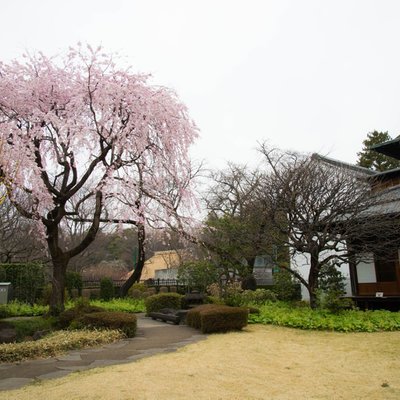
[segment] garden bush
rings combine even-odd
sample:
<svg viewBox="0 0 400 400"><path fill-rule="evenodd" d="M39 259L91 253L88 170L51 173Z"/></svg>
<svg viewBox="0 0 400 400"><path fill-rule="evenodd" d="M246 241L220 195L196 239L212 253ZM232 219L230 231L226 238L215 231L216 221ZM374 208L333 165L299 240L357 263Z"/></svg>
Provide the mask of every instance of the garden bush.
<svg viewBox="0 0 400 400"><path fill-rule="evenodd" d="M274 284L272 289L275 293L278 299L282 301L292 301L301 299L301 293L300 286L293 278L293 274L282 268L278 271L273 274Z"/></svg>
<svg viewBox="0 0 400 400"><path fill-rule="evenodd" d="M147 286L143 283L134 283L128 291L128 296L135 299L143 299L149 295L146 295L146 291L148 290Z"/></svg>
<svg viewBox="0 0 400 400"><path fill-rule="evenodd" d="M80 274L76 272L67 272L66 277L66 288L68 292L69 297L73 299L73 289L76 289L79 297L82 295L83 282Z"/></svg>
<svg viewBox="0 0 400 400"><path fill-rule="evenodd" d="M12 294L13 298L23 302L34 304L40 292L40 290L43 286L45 281L45 270L43 264L39 263L29 262L27 263L20 263L0 264L0 282L11 282L12 286Z"/></svg>
<svg viewBox="0 0 400 400"><path fill-rule="evenodd" d="M59 331L52 333L44 338L34 341L30 341L19 343L0 344L0 362L4 362L9 363L29 359L50 357L58 355L69 350L79 349L86 347L100 345L110 343L123 338L123 333L116 330L110 330L96 331L83 330L79 331Z"/></svg>
<svg viewBox="0 0 400 400"><path fill-rule="evenodd" d="M100 284L100 298L105 301L107 301L114 297L114 286L113 282L110 278L106 277L105 277L101 279Z"/></svg>
<svg viewBox="0 0 400 400"><path fill-rule="evenodd" d="M274 301L278 300L276 295L273 291L265 289L257 289L255 290L246 290L241 293L241 305L245 305L252 304L260 305L263 304L268 301Z"/></svg>
<svg viewBox="0 0 400 400"><path fill-rule="evenodd" d="M202 333L206 333L225 332L233 330L240 330L247 325L248 319L248 309L241 307L230 307L218 306L217 308L202 311L200 314L201 320L201 329Z"/></svg>
<svg viewBox="0 0 400 400"><path fill-rule="evenodd" d="M242 301L241 293L243 291L239 282L236 282L225 285L223 288L222 295L225 304L229 306L237 307L241 305Z"/></svg>
<svg viewBox="0 0 400 400"><path fill-rule="evenodd" d="M344 310L339 313L335 314L327 310L313 310L308 307L295 307L291 304L279 302L271 302L261 307L258 315L252 313L249 317L249 323L271 324L303 329L324 330L347 332L362 332L391 331L400 330L400 312L393 312L382 310L370 311Z"/></svg>
<svg viewBox="0 0 400 400"><path fill-rule="evenodd" d="M90 328L99 328L116 329L121 331L128 337L134 337L136 333L137 325L137 316L131 313L119 312L110 312L104 311L102 312L96 312L88 314L85 314L78 319L77 322L85 327Z"/></svg>
<svg viewBox="0 0 400 400"><path fill-rule="evenodd" d="M199 306L189 311L186 318L186 323L193 328L200 329L204 333L226 332L232 330L239 330L247 325L248 315L248 309L246 308L224 306L208 304Z"/></svg>
<svg viewBox="0 0 400 400"><path fill-rule="evenodd" d="M35 318L24 319L20 319L8 320L7 324L15 329L16 333L16 339L18 343L24 340L28 337L34 336L37 332L41 331L45 331L49 333L52 329L53 331L56 324L56 319L53 317L33 317Z"/></svg>
<svg viewBox="0 0 400 400"><path fill-rule="evenodd" d="M186 316L186 323L187 325L196 329L201 329L201 319L200 315L202 311L205 311L213 309L217 307L219 307L219 305L215 304L203 304L189 310Z"/></svg>
<svg viewBox="0 0 400 400"><path fill-rule="evenodd" d="M157 312L164 308L181 309L182 305L182 300L183 296L179 294L175 293L160 293L162 294L153 295L145 299L146 314L148 314L151 312Z"/></svg>
<svg viewBox="0 0 400 400"><path fill-rule="evenodd" d="M80 317L86 314L105 311L103 308L95 305L91 305L87 299L82 298L77 301L73 307L66 310L59 315L59 326L64 329L64 328L68 328L73 321L79 320Z"/></svg>

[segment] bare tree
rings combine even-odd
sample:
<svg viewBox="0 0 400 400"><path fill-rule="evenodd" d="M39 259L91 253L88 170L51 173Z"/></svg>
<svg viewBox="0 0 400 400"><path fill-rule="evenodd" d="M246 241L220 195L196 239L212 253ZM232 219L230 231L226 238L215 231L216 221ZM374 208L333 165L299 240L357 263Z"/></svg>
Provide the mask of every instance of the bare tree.
<svg viewBox="0 0 400 400"><path fill-rule="evenodd" d="M330 262L338 265L349 261L350 257L369 251L375 251L393 244L393 233L398 231L398 222L388 214L377 213L374 209L378 199L371 191L370 175L362 168L324 160L317 156L306 156L295 153L278 151L262 144L261 151L265 158L268 169L257 191L257 197L262 204L265 217L273 227L281 233L277 238L288 247L292 256L297 253L307 253L310 258L310 270L307 280L293 267L285 266L309 291L311 308L315 308L319 276L322 266ZM382 233L387 240L373 240ZM352 243L352 248L347 247L345 243Z"/></svg>
<svg viewBox="0 0 400 400"><path fill-rule="evenodd" d="M275 233L268 221L268 215L262 211L263 205L255 195L261 184L263 176L262 172L257 170L252 171L245 167L230 163L226 170L216 172L211 175L212 183L205 200L208 212L208 216L203 233L203 243L218 259L218 264L226 269L226 275L239 273L244 282L252 277L254 263L257 256L277 254L274 237ZM280 254L281 259L285 254Z"/></svg>
<svg viewBox="0 0 400 400"><path fill-rule="evenodd" d="M45 260L46 258L45 250L40 242L35 239L35 235L31 235L34 228L33 224L29 221L23 218L8 199L6 195L2 196L0 195L2 198L0 206L0 262L4 263L21 262L41 260Z"/></svg>

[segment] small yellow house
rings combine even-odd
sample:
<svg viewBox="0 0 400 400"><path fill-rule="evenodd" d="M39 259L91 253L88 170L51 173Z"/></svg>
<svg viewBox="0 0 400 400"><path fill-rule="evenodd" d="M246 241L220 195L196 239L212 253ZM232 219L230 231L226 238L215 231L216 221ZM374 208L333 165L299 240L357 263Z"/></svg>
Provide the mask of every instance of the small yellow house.
<svg viewBox="0 0 400 400"><path fill-rule="evenodd" d="M169 250L165 251L158 251L149 259L145 262L140 281L145 281L149 279L155 279L166 276L164 277L172 278L176 277L178 267L181 263L181 255L175 250Z"/></svg>

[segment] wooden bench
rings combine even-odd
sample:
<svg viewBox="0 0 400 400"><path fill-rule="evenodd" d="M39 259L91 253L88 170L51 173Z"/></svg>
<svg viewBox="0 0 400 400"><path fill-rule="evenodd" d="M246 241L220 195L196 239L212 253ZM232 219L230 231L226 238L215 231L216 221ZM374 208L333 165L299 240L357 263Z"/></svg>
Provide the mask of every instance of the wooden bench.
<svg viewBox="0 0 400 400"><path fill-rule="evenodd" d="M203 303L207 296L205 294L201 293L186 293L184 297L184 301L186 305L188 308L192 308L198 305L204 304Z"/></svg>
<svg viewBox="0 0 400 400"><path fill-rule="evenodd" d="M154 320L160 320L164 322L172 322L176 325L179 325L181 321L185 319L187 312L187 310L162 309L157 312L151 312L147 315L150 317Z"/></svg>

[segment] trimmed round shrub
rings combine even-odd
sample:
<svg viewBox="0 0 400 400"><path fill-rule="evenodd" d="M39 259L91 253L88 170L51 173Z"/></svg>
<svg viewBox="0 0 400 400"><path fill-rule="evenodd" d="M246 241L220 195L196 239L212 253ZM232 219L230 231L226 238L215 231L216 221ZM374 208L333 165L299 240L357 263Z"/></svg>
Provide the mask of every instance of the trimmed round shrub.
<svg viewBox="0 0 400 400"><path fill-rule="evenodd" d="M187 312L186 319L186 323L187 325L196 329L200 329L201 327L201 319L200 315L202 311L205 311L213 309L217 307L220 307L220 305L214 304L203 304L191 309Z"/></svg>
<svg viewBox="0 0 400 400"><path fill-rule="evenodd" d="M100 284L100 298L105 301L109 301L110 299L114 297L114 286L113 282L110 278L106 277L105 277L101 279Z"/></svg>
<svg viewBox="0 0 400 400"><path fill-rule="evenodd" d="M202 305L191 310L187 313L186 320L187 325L200 330L204 333L226 332L233 330L240 330L247 325L248 315L249 311L248 308L240 307L232 307L220 305L206 304L207 305Z"/></svg>
<svg viewBox="0 0 400 400"><path fill-rule="evenodd" d="M179 294L175 293L161 293L159 294L150 296L145 299L146 313L148 314L151 312L157 312L162 309L165 308L177 309L181 309L182 300L183 296Z"/></svg>
<svg viewBox="0 0 400 400"><path fill-rule="evenodd" d="M248 316L249 313L247 308L241 307L228 307L220 306L213 309L205 310L200 313L201 323L201 329L202 333L207 333L226 332L234 330L240 330L244 327L247 326Z"/></svg>
<svg viewBox="0 0 400 400"><path fill-rule="evenodd" d="M102 312L97 312L86 314L79 318L79 323L86 327L93 328L99 328L116 329L121 331L128 337L134 337L136 333L137 325L137 319L136 315L130 313L122 312L110 312L104 311Z"/></svg>

